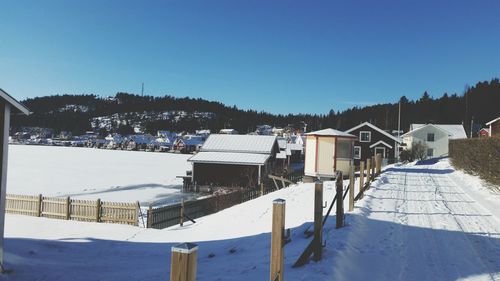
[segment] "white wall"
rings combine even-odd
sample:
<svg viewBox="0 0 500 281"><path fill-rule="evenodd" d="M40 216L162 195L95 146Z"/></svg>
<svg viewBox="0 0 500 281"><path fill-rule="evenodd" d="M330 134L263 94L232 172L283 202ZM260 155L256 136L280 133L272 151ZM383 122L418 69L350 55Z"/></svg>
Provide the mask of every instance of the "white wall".
<svg viewBox="0 0 500 281"><path fill-rule="evenodd" d="M414 132L409 136L403 138L403 140L407 145L407 149L411 149L412 144L420 142L424 144L429 148L434 149L433 156L434 157L448 156L448 140L449 142L448 134L437 128L432 126L428 126ZM434 133L434 142L427 142L427 133Z"/></svg>
<svg viewBox="0 0 500 281"><path fill-rule="evenodd" d="M315 168L316 164L316 154L315 156L316 150L316 138L313 136L307 136L305 154L305 175L315 176L316 174Z"/></svg>

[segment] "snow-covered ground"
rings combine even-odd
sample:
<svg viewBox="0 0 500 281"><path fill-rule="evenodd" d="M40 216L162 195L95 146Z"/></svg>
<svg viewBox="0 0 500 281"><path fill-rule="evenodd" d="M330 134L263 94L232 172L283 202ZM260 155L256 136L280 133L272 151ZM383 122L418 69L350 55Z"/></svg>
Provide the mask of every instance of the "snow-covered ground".
<svg viewBox="0 0 500 281"><path fill-rule="evenodd" d="M434 165L409 165L389 168L372 186L357 204L354 212L346 214L346 227L336 230L334 214L327 220L323 236L326 242L322 261L295 269L291 267L310 241L303 233L313 220L313 184L302 184L278 191L197 220L196 224L187 224L183 227L176 226L163 230L145 229L130 226L55 220L7 214L6 227L6 260L8 273L4 280L168 280L170 261L170 247L177 242L194 242L199 244L198 269L198 280L268 280L269 274L270 236L273 199L280 198L286 199L286 227L292 231L292 241L285 246L285 280L500 280L500 219L497 211L500 206L500 196L482 188L482 182L476 178L454 171L446 159ZM324 199L330 203L334 195L333 183L325 183Z"/></svg>
<svg viewBox="0 0 500 281"><path fill-rule="evenodd" d="M191 169L191 165L186 161L191 155L129 151L123 151L83 148L44 146L9 145L8 193L17 194L42 194L46 196L69 196L84 199L100 199L105 201L124 202L131 202L140 201L142 205L156 204L161 205L179 201L181 196L194 196L187 194L180 194L182 180L175 177L184 174Z"/></svg>

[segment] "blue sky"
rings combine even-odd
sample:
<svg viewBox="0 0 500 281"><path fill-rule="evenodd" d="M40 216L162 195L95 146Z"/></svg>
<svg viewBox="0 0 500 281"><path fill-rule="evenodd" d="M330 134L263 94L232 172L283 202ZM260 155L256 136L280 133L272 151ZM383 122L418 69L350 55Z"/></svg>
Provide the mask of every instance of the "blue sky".
<svg viewBox="0 0 500 281"><path fill-rule="evenodd" d="M68 93L112 95L119 91L139 93L144 81L146 94L199 97L241 107L278 113L326 113L331 109L340 110L350 107L386 102L395 102L403 95L417 99L427 90L431 96L441 96L444 92L461 93L466 85L500 76L500 1L372 1L275 1L263 0L191 1L187 0L173 1L41 1L5 0L0 5L2 12L0 28L0 87L18 99L29 97Z"/></svg>

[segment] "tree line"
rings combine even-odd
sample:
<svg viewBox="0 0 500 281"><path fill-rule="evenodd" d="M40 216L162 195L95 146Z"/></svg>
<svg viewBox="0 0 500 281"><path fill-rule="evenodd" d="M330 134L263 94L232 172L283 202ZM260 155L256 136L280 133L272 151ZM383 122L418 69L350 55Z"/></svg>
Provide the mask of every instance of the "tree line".
<svg viewBox="0 0 500 281"><path fill-rule="evenodd" d="M477 131L484 123L500 116L500 80L496 78L489 81L480 82L471 87L467 86L462 94L452 94L444 93L441 97L433 98L425 91L420 99L410 100L403 95L397 102L360 107L354 107L341 111L330 110L327 114L312 113L308 114L276 114L260 111L239 109L235 106L227 106L220 102L184 97L180 98L167 95L162 97L137 95L128 93L118 93L113 97L101 97L94 95L58 95L30 98L22 101L33 113L28 116L13 115L12 122L14 130L24 126L52 128L55 132L69 131L76 135L92 129L90 121L93 117L108 116L117 113L183 111L191 113L196 112L213 112L213 118L199 118L191 117L178 120L145 120L143 125L149 133L154 133L158 130L187 131L192 132L198 129L208 129L215 131L225 128L233 128L242 133L254 132L257 125L266 124L278 127L293 126L298 127L302 123L306 123L308 131L326 128L346 130L364 121L368 121L385 130L395 130L398 126L398 110L401 105L401 129L407 131L411 123L463 124L468 134L473 123L473 131ZM122 126L113 129L114 132L131 130ZM68 105L78 105L84 108L63 109Z"/></svg>

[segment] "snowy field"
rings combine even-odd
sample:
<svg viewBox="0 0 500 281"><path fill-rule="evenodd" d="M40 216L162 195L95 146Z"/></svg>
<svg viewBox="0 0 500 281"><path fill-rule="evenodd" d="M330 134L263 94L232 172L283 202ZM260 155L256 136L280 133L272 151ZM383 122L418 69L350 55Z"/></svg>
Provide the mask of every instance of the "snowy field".
<svg viewBox="0 0 500 281"><path fill-rule="evenodd" d="M45 146L9 145L9 159L7 192L14 194L24 194L33 195L41 193L45 196L69 196L84 199L100 199L105 201L124 202L140 201L145 206L152 204L161 205L178 201L184 196L190 197L194 196L180 193L182 180L175 177L184 174L191 169L191 165L186 161L191 155L130 151L106 150L101 149Z"/></svg>
<svg viewBox="0 0 500 281"><path fill-rule="evenodd" d="M199 244L198 269L198 280L269 280L270 235L273 198L286 199L286 227L292 230L292 241L285 246L285 280L500 280L500 196L487 190L477 178L454 171L446 159L433 165L409 165L389 168L372 186L361 201L357 202L354 212L346 214L346 227L336 230L334 213L326 223L323 236L326 242L322 261L296 269L291 267L310 241L303 233L313 220L313 184L303 184L278 191L197 220L196 224L189 223L182 227L176 226L162 230L146 229L129 226L55 220L15 215L6 215L6 262L9 272L5 277L6 281L64 280L168 280L170 261L170 247L177 242L194 242ZM333 183L325 183L324 199L330 203L334 195Z"/></svg>

